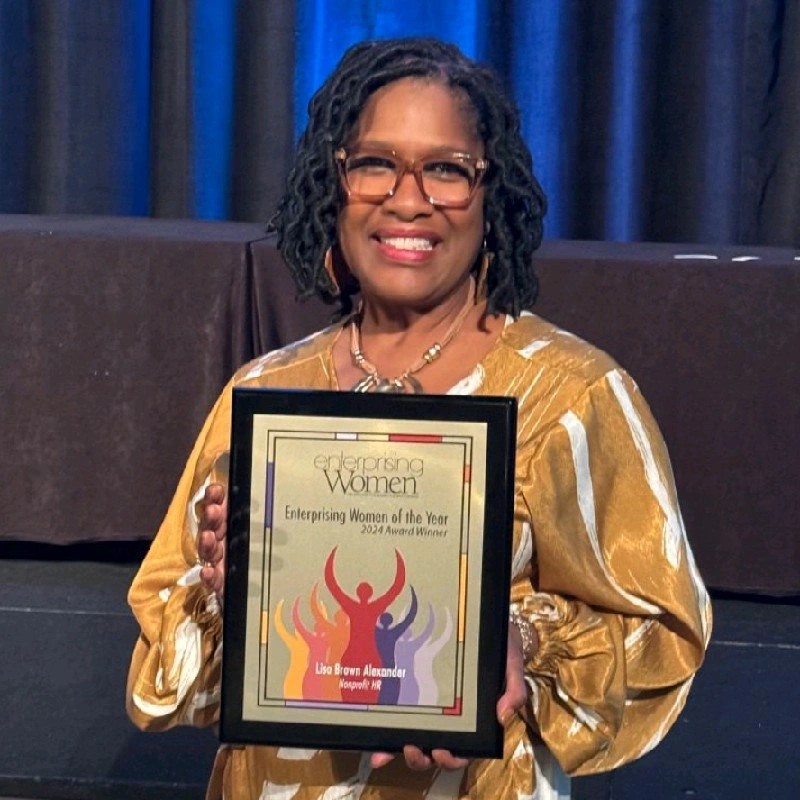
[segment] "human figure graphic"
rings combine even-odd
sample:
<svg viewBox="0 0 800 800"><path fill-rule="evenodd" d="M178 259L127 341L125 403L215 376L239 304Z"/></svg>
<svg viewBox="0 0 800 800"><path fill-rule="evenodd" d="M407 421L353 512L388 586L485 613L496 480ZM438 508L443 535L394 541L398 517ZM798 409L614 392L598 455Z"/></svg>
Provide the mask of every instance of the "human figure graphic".
<svg viewBox="0 0 800 800"><path fill-rule="evenodd" d="M304 700L326 700L335 701L341 699L337 676L331 671L328 675L327 670L333 667L328 661L329 641L325 630L316 621L313 630L309 630L304 624L300 615L299 607L300 597L294 600L292 611L292 617L296 631L302 638L308 646L308 654L307 665L302 682L302 691Z"/></svg>
<svg viewBox="0 0 800 800"><path fill-rule="evenodd" d="M428 608L428 619L423 629L418 635L414 636L410 628L406 630L396 643L395 650L395 662L397 667L402 669L403 673L400 679L400 684L397 702L400 705L417 705L419 698L419 686L414 669L414 657L418 650L427 642L435 627L436 617L433 607L429 603Z"/></svg>
<svg viewBox="0 0 800 800"><path fill-rule="evenodd" d="M341 664L343 668L351 668L355 671L341 687L342 701L356 703L376 703L379 695L379 687L364 678L365 665L381 666L380 654L377 648L375 633L378 618L398 596L405 583L405 565L400 552L396 550L396 574L393 582L387 591L373 599L373 585L363 580L356 588L356 597L350 596L342 589L335 576L334 561L337 548L335 546L325 562L325 579L327 587L349 618L350 632L348 644L342 655Z"/></svg>
<svg viewBox="0 0 800 800"><path fill-rule="evenodd" d="M308 664L309 647L302 638L288 630L284 624L282 615L284 602L282 598L277 604L274 615L275 629L289 651L290 659L284 679L283 694L285 699L292 699L299 700L303 699L303 680Z"/></svg>
<svg viewBox="0 0 800 800"><path fill-rule="evenodd" d="M412 598L410 608L404 619L393 625L393 615L387 611L380 615L375 633L377 646L384 667L390 668L395 666L395 653L396 645L401 636L408 630L416 617L418 606L417 596L413 586L410 587ZM378 704L397 704L400 687L400 677L389 676L382 678L378 700Z"/></svg>
<svg viewBox="0 0 800 800"><path fill-rule="evenodd" d="M421 706L435 706L440 705L439 696L439 688L435 679L433 665L437 656L450 639L453 631L453 623L449 608L445 606L445 626L441 635L433 641L429 640L418 649L414 657L414 666L413 671L418 684L419 694L417 704Z"/></svg>
<svg viewBox="0 0 800 800"><path fill-rule="evenodd" d="M324 631L328 642L327 660L329 664L334 665L341 662L342 655L347 646L349 639L349 620L345 611L341 608L337 608L333 615L333 620L329 619L325 605L319 598L318 586L316 582L312 588L310 600L310 608L315 621L315 631L317 626Z"/></svg>

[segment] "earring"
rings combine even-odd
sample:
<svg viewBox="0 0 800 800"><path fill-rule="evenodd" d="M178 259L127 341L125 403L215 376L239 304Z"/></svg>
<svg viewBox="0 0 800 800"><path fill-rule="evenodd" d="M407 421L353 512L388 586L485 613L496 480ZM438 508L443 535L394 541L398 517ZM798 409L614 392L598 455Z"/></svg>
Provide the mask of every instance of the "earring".
<svg viewBox="0 0 800 800"><path fill-rule="evenodd" d="M488 294L488 274L495 255L487 249L486 241L484 240L483 246L481 251L480 262L477 275L475 294L475 298L476 302L485 299Z"/></svg>
<svg viewBox="0 0 800 800"><path fill-rule="evenodd" d="M339 284L335 274L333 249L330 245L325 252L323 266L330 283L332 295L336 297L340 296L341 292Z"/></svg>

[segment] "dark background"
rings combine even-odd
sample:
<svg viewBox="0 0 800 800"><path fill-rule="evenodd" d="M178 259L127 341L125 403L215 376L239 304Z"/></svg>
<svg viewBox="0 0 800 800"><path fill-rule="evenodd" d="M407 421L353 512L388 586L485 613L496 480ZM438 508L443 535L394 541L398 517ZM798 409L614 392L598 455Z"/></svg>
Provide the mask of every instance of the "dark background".
<svg viewBox="0 0 800 800"><path fill-rule="evenodd" d="M795 0L361 0L0 0L0 213L133 215L265 221L275 208L309 98L348 46L363 38L431 33L460 45L467 54L494 65L517 100L537 172L551 201L545 231L549 238L780 245L797 246L800 237L800 4Z"/></svg>

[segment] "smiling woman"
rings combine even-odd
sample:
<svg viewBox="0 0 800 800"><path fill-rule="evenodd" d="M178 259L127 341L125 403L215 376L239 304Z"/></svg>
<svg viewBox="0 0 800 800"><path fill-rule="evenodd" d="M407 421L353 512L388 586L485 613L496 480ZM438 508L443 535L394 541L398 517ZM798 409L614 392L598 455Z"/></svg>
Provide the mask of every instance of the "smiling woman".
<svg viewBox="0 0 800 800"><path fill-rule="evenodd" d="M545 201L520 134L517 112L493 74L449 45L427 38L362 43L350 50L313 99L285 194L271 224L299 290L338 303L341 320L314 336L243 366L226 387L203 428L170 509L130 591L130 601L142 629L133 657L128 688L128 713L142 728L161 729L179 723L210 726L218 717L227 504L226 491L232 386L393 392L460 393L514 396L518 407L511 605L505 687L495 709L506 735L503 758L467 760L441 748L424 753L410 741L400 754L312 751L253 746L219 750L208 798L318 798L334 796L381 798L562 798L569 786L560 768L575 775L608 770L642 755L658 743L679 714L710 637L711 611L683 527L668 457L660 433L634 382L608 355L529 312L538 289L530 258L540 242ZM378 636L371 621L361 639ZM346 594L335 588L334 600L347 604Z"/></svg>
<svg viewBox="0 0 800 800"><path fill-rule="evenodd" d="M382 87L368 98L345 151L353 151L350 168L345 174L345 188L350 190L338 221L337 242L344 263L359 283L363 302L359 322L361 340L380 373L391 373L392 365L405 358L411 364L428 343L438 340L464 305L484 235L483 192L474 169L472 182L466 165L445 171L440 160L447 153L464 153L466 161L485 163L474 114L467 114L464 102L447 87L430 79L404 78ZM461 331L473 330L475 339L483 332L476 322L484 316L480 304L473 304L471 318L465 320ZM406 162L404 169L394 169L394 160L359 155L364 151L374 153L381 150L399 153ZM449 361L442 359L419 377L427 390ZM334 352L345 371L351 362L349 348L342 346ZM441 392L463 376L448 373L434 386ZM408 331L404 337L383 337L383 347L375 341L375 334L386 334L392 329ZM497 332L487 329L478 349L488 350ZM383 194L365 194L354 188L354 179L362 188L384 186ZM426 187L449 196L446 202L427 193ZM427 320L423 328L409 324L417 318ZM415 170L415 165L429 166L425 173ZM436 172L430 168L430 161L439 165ZM411 332L413 326L421 331L415 337Z"/></svg>

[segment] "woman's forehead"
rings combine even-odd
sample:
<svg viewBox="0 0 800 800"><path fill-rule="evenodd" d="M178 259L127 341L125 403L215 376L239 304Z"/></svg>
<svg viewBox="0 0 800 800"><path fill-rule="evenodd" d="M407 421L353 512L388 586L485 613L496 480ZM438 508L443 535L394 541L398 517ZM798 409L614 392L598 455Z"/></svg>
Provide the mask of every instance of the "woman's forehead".
<svg viewBox="0 0 800 800"><path fill-rule="evenodd" d="M448 148L475 151L482 143L476 128L474 111L463 93L432 79L404 78L381 87L370 96L364 106L350 138L359 142L368 141L385 144L399 144L424 150Z"/></svg>

